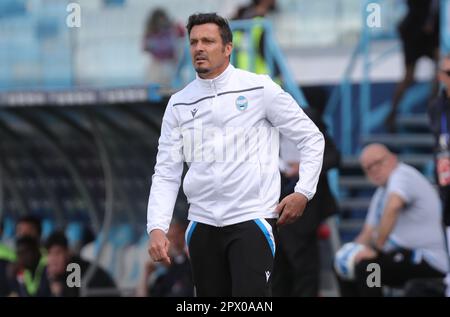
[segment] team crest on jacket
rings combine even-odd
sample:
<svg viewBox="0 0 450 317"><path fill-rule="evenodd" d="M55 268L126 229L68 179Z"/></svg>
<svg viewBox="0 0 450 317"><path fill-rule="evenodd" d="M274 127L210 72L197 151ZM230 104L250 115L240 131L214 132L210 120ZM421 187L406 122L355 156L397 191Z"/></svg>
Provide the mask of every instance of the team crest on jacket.
<svg viewBox="0 0 450 317"><path fill-rule="evenodd" d="M236 102L236 106L238 110L243 111L247 109L248 105L248 101L246 97L241 95L242 96L237 97Z"/></svg>

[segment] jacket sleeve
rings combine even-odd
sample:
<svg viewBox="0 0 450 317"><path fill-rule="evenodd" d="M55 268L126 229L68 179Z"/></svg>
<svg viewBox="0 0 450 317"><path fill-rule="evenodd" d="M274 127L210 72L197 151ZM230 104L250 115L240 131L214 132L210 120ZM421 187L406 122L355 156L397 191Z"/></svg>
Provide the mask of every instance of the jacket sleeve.
<svg viewBox="0 0 450 317"><path fill-rule="evenodd" d="M321 171L323 161L324 147L324 139L323 135L318 128L308 116L304 112L294 99L270 79L266 77L264 93L265 93L264 99L266 110L266 116L270 123L295 144L300 153L300 159L299 180L295 187L295 192L302 193L311 201L316 191L317 185Z"/></svg>
<svg viewBox="0 0 450 317"><path fill-rule="evenodd" d="M160 229L167 233L171 220L181 181L181 177L183 170L182 141L181 130L174 112L174 108L170 100L163 116L161 134L159 140L158 151L154 174L152 177L152 181L147 210L147 230L148 234L155 229Z"/></svg>

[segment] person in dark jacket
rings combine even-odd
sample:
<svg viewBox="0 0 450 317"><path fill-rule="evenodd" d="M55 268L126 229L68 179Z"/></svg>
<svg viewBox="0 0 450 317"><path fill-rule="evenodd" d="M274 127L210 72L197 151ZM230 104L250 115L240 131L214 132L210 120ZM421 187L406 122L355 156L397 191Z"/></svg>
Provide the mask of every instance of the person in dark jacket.
<svg viewBox="0 0 450 317"><path fill-rule="evenodd" d="M27 235L25 235L17 239L16 244L16 249L17 261L8 273L8 282L10 286L10 292L7 296L30 297L46 297L51 296L49 284L47 277L46 257L41 252L38 238Z"/></svg>
<svg viewBox="0 0 450 317"><path fill-rule="evenodd" d="M428 113L430 121L430 128L435 138L434 154L435 156L435 173L437 182L439 186L440 197L442 202L443 212L443 221L445 229L447 245L450 243L450 56L446 56L443 60L440 67L438 76L439 82L442 84L440 94L430 102L428 109ZM447 289L447 296L450 296L450 274L446 277Z"/></svg>
<svg viewBox="0 0 450 317"><path fill-rule="evenodd" d="M314 297L319 295L319 282L320 266L319 255L318 228L325 219L338 211L338 207L335 199L331 192L328 181L327 173L330 169L338 167L340 163L340 154L333 141L327 133L326 126L322 120L320 109L308 108L304 111L318 127L325 137L325 148L323 164L315 196L308 204L303 215L296 222L279 228L279 243L277 247L273 276L273 295L287 297ZM280 199L293 192L295 185L298 180L298 161L296 162L288 162L288 170L282 174L282 190ZM318 97L322 95L317 91L309 99L314 100L314 95ZM314 101L320 104L326 102L318 99ZM281 146L281 154L283 154L283 140Z"/></svg>
<svg viewBox="0 0 450 317"><path fill-rule="evenodd" d="M407 0L408 10L406 15L399 25L398 31L402 46L404 58L404 73L402 81L396 87L392 102L391 110L386 119L385 124L389 132L396 133L396 116L398 107L406 91L414 82L414 76L418 60L422 57L427 57L431 59L434 64L436 71L439 52L439 0ZM436 81L434 81L432 90L431 97L436 94L438 86Z"/></svg>
<svg viewBox="0 0 450 317"><path fill-rule="evenodd" d="M48 265L47 274L50 284L52 296L59 297L76 297L80 296L80 288L75 285L69 285L68 280L74 282L70 275L77 270L67 271L68 264L72 263L79 265L81 282L86 277L86 273L92 264L76 256L71 255L69 251L67 239L63 232L56 231L49 236L46 242L46 248L48 252ZM104 269L97 266L91 280L87 283L88 289L94 289L97 291L106 290L103 294L98 295L111 296L119 294L113 279Z"/></svg>
<svg viewBox="0 0 450 317"><path fill-rule="evenodd" d="M7 246L0 242L0 297L8 296L10 292L10 286L8 282L8 273L16 260L16 256L14 251ZM2 219L0 222L0 238L2 237L4 224Z"/></svg>

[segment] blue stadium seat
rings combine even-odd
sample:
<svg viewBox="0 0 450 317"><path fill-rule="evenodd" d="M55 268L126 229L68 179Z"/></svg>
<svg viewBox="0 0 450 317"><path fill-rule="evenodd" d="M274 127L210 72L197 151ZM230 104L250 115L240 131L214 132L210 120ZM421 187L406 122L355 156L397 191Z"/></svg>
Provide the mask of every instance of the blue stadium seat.
<svg viewBox="0 0 450 317"><path fill-rule="evenodd" d="M49 218L46 218L42 220L42 239L45 241L48 237L55 229L55 225L54 220Z"/></svg>
<svg viewBox="0 0 450 317"><path fill-rule="evenodd" d="M107 6L124 6L125 2L125 0L103 0L103 1L106 7Z"/></svg>
<svg viewBox="0 0 450 317"><path fill-rule="evenodd" d="M128 224L122 224L116 227L115 227L111 230L110 241L114 248L120 249L132 243L134 239L134 234L132 229L130 225Z"/></svg>
<svg viewBox="0 0 450 317"><path fill-rule="evenodd" d="M15 233L15 227L16 223L15 222L12 218L7 217L4 219L4 223L3 234L2 240L9 240L14 239Z"/></svg>
<svg viewBox="0 0 450 317"><path fill-rule="evenodd" d="M68 240L69 246L72 249L76 247L81 241L83 237L83 225L81 222L75 221L69 223L66 228L65 233Z"/></svg>
<svg viewBox="0 0 450 317"><path fill-rule="evenodd" d="M56 19L51 19L47 17L38 20L35 29L35 35L36 37L39 41L46 40L49 38L53 38L57 36L58 36L60 30L59 21Z"/></svg>
<svg viewBox="0 0 450 317"><path fill-rule="evenodd" d="M26 7L25 0L3 0L1 1L0 2L0 19L12 17L26 14Z"/></svg>

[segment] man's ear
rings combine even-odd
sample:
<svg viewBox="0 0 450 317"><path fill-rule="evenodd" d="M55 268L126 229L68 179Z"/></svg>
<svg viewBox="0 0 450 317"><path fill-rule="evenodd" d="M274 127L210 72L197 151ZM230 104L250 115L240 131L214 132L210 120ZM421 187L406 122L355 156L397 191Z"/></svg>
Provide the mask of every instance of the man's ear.
<svg viewBox="0 0 450 317"><path fill-rule="evenodd" d="M227 57L230 57L233 49L233 45L230 41L230 43L227 43L225 46L225 53Z"/></svg>

